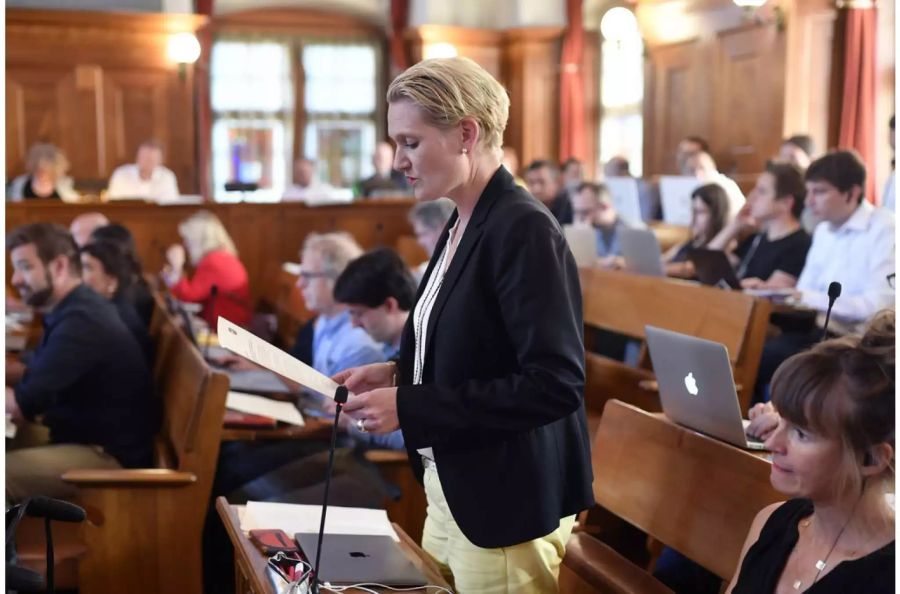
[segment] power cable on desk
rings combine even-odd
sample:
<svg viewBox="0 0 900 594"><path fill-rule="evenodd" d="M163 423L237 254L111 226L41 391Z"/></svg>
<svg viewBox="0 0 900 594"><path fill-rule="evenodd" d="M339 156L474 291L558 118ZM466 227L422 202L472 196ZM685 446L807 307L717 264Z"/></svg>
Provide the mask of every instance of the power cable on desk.
<svg viewBox="0 0 900 594"><path fill-rule="evenodd" d="M336 586L326 582L321 587L322 589L339 594L351 589L358 589L371 594L380 594L374 590L369 589L369 587L377 587L386 589L395 592L413 592L421 590L427 591L431 589L448 594L453 594L452 590L436 585L427 585L414 587L400 588L377 583L369 583L365 582L358 584L343 586Z"/></svg>

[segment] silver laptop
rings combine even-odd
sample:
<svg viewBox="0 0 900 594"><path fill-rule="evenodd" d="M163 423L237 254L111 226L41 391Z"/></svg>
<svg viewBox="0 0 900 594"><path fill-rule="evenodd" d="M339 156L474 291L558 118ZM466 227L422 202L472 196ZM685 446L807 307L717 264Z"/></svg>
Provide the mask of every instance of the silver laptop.
<svg viewBox="0 0 900 594"><path fill-rule="evenodd" d="M592 227L588 225L563 225L564 235L578 267L582 268L594 266L598 258L597 253L597 244L596 233Z"/></svg>
<svg viewBox="0 0 900 594"><path fill-rule="evenodd" d="M661 249L655 234L652 230L628 228L624 228L619 231L619 238L622 255L625 261L626 269L635 273L650 276L664 276Z"/></svg>
<svg viewBox="0 0 900 594"><path fill-rule="evenodd" d="M338 585L373 584L394 587L421 587L428 583L425 577L408 559L399 546L390 536L380 535L359 535L325 534L322 546L322 563L319 569L319 583ZM317 533L296 533L294 537L310 564L315 568Z"/></svg>
<svg viewBox="0 0 900 594"><path fill-rule="evenodd" d="M746 435L746 426L750 423L742 418L727 350L723 345L715 342L646 325L646 331L648 348L657 380L663 413L673 421L745 449L764 450L763 442Z"/></svg>

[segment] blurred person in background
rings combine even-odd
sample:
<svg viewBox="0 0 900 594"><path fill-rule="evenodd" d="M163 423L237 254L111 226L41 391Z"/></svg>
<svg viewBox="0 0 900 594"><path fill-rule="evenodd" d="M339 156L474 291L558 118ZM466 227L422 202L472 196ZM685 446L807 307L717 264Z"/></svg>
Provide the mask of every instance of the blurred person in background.
<svg viewBox="0 0 900 594"><path fill-rule="evenodd" d="M179 229L183 244L173 244L167 249L166 258L167 262L161 276L175 298L185 302L198 303L203 306L201 316L214 331L217 326L217 318L221 316L236 324L244 326L249 324L252 313L248 274L238 255L235 245L218 217L209 211L199 211L180 224ZM188 257L195 270L191 277L186 274L185 265Z"/></svg>
<svg viewBox="0 0 900 594"><path fill-rule="evenodd" d="M12 180L7 189L7 198L13 202L35 199L50 199L71 201L78 198L78 194L73 188L72 180L67 175L69 163L62 151L52 144L46 143L32 145L27 155L26 164L27 173L19 176Z"/></svg>

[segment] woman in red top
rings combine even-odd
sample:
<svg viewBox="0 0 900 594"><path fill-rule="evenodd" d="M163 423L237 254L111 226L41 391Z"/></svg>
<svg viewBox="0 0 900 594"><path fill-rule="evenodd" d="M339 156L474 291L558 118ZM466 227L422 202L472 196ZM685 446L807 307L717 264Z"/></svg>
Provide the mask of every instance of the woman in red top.
<svg viewBox="0 0 900 594"><path fill-rule="evenodd" d="M211 328L215 328L219 315L239 325L248 325L251 318L251 301L247 271L239 259L233 242L218 217L209 211L199 211L179 225L179 232L185 245L175 244L169 247L166 254L167 262L162 275L173 296L182 301L202 304L203 308L201 315ZM190 279L183 273L187 255L195 269Z"/></svg>

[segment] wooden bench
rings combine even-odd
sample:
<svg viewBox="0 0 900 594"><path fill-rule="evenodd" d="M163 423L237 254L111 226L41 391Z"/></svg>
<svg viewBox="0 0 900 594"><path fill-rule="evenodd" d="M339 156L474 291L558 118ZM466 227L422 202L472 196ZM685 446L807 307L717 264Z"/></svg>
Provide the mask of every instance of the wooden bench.
<svg viewBox="0 0 900 594"><path fill-rule="evenodd" d="M769 483L770 463L764 458L674 424L663 417L616 400L610 400L606 404L592 447L593 491L598 504L656 539L680 552L725 580L730 580L735 572L744 540L754 517L765 506L784 499ZM605 579L611 583L635 583L634 569L606 547L586 547L576 545L567 549L566 566L574 573L580 567L604 567L609 573ZM633 592L656 591L636 588L623 590L599 590L595 591Z"/></svg>
<svg viewBox="0 0 900 594"><path fill-rule="evenodd" d="M399 256L410 269L413 269L429 259L428 255L418 242L414 236L408 235L402 235L397 238L396 242L395 249Z"/></svg>
<svg viewBox="0 0 900 594"><path fill-rule="evenodd" d="M264 276L264 282L257 308L257 312L273 314L275 318L275 329L272 339L277 346L288 348L293 345L300 328L314 316L307 310L300 290L297 286L299 275L299 265L294 263L281 263L273 262L267 266Z"/></svg>
<svg viewBox="0 0 900 594"><path fill-rule="evenodd" d="M767 329L770 307L768 301L744 294L672 279L637 275L626 272L580 268L587 343L594 328L621 334L641 342L645 341L645 325L651 325L721 343L727 347L742 408L746 414L756 376ZM592 345L587 344L586 362L587 380L585 395L588 411L598 413L609 398L617 398L651 411L661 410L657 392L642 386L652 385L653 375L649 355L643 343L637 368L589 351Z"/></svg>
<svg viewBox="0 0 900 594"><path fill-rule="evenodd" d="M157 336L168 336L169 346L161 354L157 391L163 402L163 422L156 440L154 469L74 470L65 473L62 479L77 485L80 491L77 503L87 510L89 520L79 526L76 544L62 540L61 546L76 551L81 544L84 553L77 557L77 589L83 594L114 592L144 593L171 592L202 594L201 535L217 460L228 385L227 375L212 372L199 353L169 317L159 322ZM23 561L43 574L43 544L35 538L17 538ZM36 541L42 546L34 551Z"/></svg>

